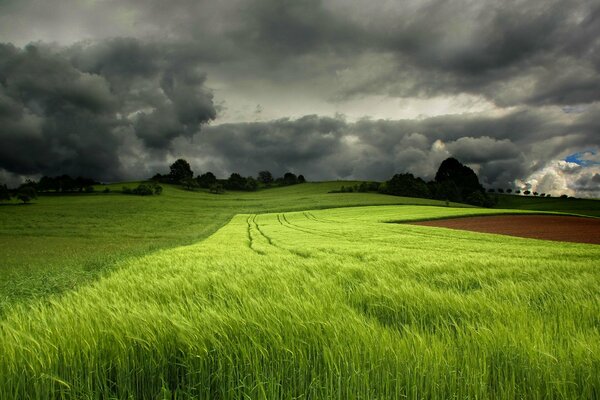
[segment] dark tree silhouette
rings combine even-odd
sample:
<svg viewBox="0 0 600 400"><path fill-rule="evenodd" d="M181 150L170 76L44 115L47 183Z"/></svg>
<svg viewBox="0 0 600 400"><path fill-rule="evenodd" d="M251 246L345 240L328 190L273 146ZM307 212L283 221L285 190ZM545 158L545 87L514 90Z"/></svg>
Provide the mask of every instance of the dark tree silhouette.
<svg viewBox="0 0 600 400"><path fill-rule="evenodd" d="M193 172L188 162L183 159L177 159L170 167L169 179L173 183L178 183L187 178L193 178Z"/></svg>
<svg viewBox="0 0 600 400"><path fill-rule="evenodd" d="M2 184L4 185L0 185L0 201L8 201L12 198L11 197L10 193L6 185Z"/></svg>
<svg viewBox="0 0 600 400"><path fill-rule="evenodd" d="M513 189L510 188L506 189L506 193L510 194L511 192L512 194L512 190Z"/></svg>
<svg viewBox="0 0 600 400"><path fill-rule="evenodd" d="M380 186L380 191L384 193L399 196L414 197L427 198L432 196L426 183L421 178L417 178L408 172L403 174L396 174L391 179Z"/></svg>
<svg viewBox="0 0 600 400"><path fill-rule="evenodd" d="M215 175L211 172L207 172L197 177L196 179L200 187L205 188L209 188L217 182L217 179Z"/></svg>
<svg viewBox="0 0 600 400"><path fill-rule="evenodd" d="M260 171L258 174L258 182L259 182L267 186L269 186L273 183L274 179L270 171L264 170L265 171Z"/></svg>
<svg viewBox="0 0 600 400"><path fill-rule="evenodd" d="M440 200L444 200L456 202L462 202L463 200L460 190L454 181L448 180L440 183L433 182L429 182L428 186L434 198Z"/></svg>
<svg viewBox="0 0 600 400"><path fill-rule="evenodd" d="M257 180L252 177L247 177L246 180L244 187L244 190L249 191L253 191L257 190L258 186L258 184Z"/></svg>
<svg viewBox="0 0 600 400"><path fill-rule="evenodd" d="M283 184L286 185L291 185L296 184L298 183L296 175L290 172L286 172L283 177Z"/></svg>
<svg viewBox="0 0 600 400"><path fill-rule="evenodd" d="M306 181L305 177L301 174L302 175L298 175L297 182L297 183L302 184L300 183L305 183Z"/></svg>
<svg viewBox="0 0 600 400"><path fill-rule="evenodd" d="M37 199L37 195L34 187L30 185L24 185L19 188L15 197L25 204L28 203L33 199Z"/></svg>
<svg viewBox="0 0 600 400"><path fill-rule="evenodd" d="M238 173L232 173L225 183L225 187L230 190L245 190L246 180L247 179L243 177Z"/></svg>
<svg viewBox="0 0 600 400"><path fill-rule="evenodd" d="M479 182L477 176L473 170L459 162L457 159L451 157L442 162L435 176L435 182L440 183L448 181L453 181L459 189L461 193L461 198L466 199L472 192L485 192L482 186Z"/></svg>

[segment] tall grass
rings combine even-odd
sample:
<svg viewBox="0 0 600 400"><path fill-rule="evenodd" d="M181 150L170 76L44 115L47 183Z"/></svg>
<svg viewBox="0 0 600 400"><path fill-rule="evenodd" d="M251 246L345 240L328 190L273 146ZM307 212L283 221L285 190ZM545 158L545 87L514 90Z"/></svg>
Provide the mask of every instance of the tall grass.
<svg viewBox="0 0 600 400"><path fill-rule="evenodd" d="M255 192L230 192L220 195L211 194L206 191L190 192L177 187L166 186L162 195L145 197L108 193L56 196L41 196L30 206L0 204L0 316L14 304L27 300L45 298L83 285L110 271L123 259L144 255L156 250L194 243L207 237L229 221L234 214L364 205L397 204L420 204L433 205L442 203L434 200L405 198L369 193L333 194L327 192L339 187L340 183L324 182L298 185ZM116 184L112 189L120 191L122 184Z"/></svg>
<svg viewBox="0 0 600 400"><path fill-rule="evenodd" d="M69 399L137 398L261 399L324 398L330 399L465 398L515 399L596 398L600 395L600 359L599 246L541 241L402 224L386 224L381 221L421 219L423 215L456 215L488 212L435 207L387 206L257 215L240 215L203 242L125 261L123 267L92 285L67 294L49 304L17 307L0 322L0 398Z"/></svg>

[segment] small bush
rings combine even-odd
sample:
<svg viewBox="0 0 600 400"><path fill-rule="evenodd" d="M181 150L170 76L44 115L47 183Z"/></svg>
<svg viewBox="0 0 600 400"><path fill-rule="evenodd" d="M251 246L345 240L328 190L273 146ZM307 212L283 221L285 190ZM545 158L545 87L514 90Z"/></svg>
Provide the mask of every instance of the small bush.
<svg viewBox="0 0 600 400"><path fill-rule="evenodd" d="M224 193L224 189L222 184L218 183L215 183L210 186L209 191L211 193L218 194L220 194Z"/></svg>

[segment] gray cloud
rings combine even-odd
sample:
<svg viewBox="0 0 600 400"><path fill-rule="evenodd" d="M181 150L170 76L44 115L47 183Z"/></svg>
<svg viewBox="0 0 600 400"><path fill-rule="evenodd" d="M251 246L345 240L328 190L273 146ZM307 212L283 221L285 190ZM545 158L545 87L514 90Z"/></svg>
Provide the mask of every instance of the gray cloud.
<svg viewBox="0 0 600 400"><path fill-rule="evenodd" d="M552 161L591 147L598 148L600 100L600 5L590 0L495 1L389 0L375 6L365 0L236 0L227 2L174 0L166 8L163 1L111 0L82 3L74 0L0 2L0 43L0 83L0 168L3 174L85 174L108 180L145 177L181 155L190 159L197 169L252 174L265 167L279 173L290 170L304 173L314 179L356 178L385 179L393 173L407 171L430 179L441 160L451 154L475 167L485 184L503 186L541 171ZM402 119L394 114L394 106L388 106L389 119L369 119L397 99L424 104L415 108L423 115ZM451 110L433 107L436 99L447 105L464 97L468 102ZM265 118L258 122L227 123L246 110L249 120ZM323 116L341 112L354 103L353 118ZM469 100L474 107L484 103L483 112L471 112ZM594 182L591 178L578 186L584 189ZM231 119L219 120L219 113Z"/></svg>
<svg viewBox="0 0 600 400"><path fill-rule="evenodd" d="M212 100L212 93L204 85L206 77L192 65L161 59L161 53L153 48L149 50L134 40L118 40L101 44L105 52L98 52L96 47L89 47L89 54L78 48L75 56L69 57L74 49L64 50L42 45L30 45L23 49L8 45L0 45L0 135L3 145L0 150L0 168L18 174L82 174L107 179L117 179L123 175L119 159L124 134L130 130L150 148L167 151L173 138L184 136L191 136L199 130L200 125L214 118L216 113ZM139 62L130 64L126 51Z"/></svg>

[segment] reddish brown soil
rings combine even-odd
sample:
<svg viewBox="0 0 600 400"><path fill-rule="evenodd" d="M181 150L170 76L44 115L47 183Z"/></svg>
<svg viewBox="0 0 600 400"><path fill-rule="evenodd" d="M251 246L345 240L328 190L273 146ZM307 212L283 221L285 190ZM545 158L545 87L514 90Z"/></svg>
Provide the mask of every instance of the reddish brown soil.
<svg viewBox="0 0 600 400"><path fill-rule="evenodd" d="M441 227L479 232L499 234L538 239L585 243L600 244L600 219L596 218L575 217L569 216L523 215L506 215L502 216L484 216L446 219L418 222L414 225Z"/></svg>

